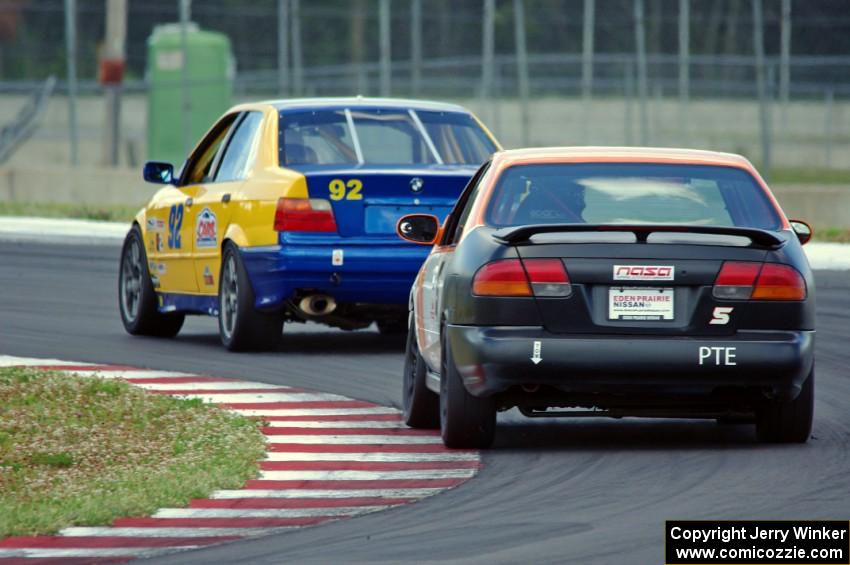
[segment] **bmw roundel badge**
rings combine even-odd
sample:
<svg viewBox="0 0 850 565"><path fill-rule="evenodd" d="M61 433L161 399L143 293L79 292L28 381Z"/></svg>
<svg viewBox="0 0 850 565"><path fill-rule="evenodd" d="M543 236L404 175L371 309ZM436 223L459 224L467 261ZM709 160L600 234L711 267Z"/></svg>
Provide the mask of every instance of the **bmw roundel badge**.
<svg viewBox="0 0 850 565"><path fill-rule="evenodd" d="M413 177L410 181L410 188L412 192L417 193L421 192L424 186L424 180L420 177Z"/></svg>

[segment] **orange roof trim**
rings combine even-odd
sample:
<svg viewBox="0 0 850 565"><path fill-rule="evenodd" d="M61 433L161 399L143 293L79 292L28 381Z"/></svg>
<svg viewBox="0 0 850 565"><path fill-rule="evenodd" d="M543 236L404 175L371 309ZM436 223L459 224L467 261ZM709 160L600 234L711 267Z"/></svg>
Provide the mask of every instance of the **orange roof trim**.
<svg viewBox="0 0 850 565"><path fill-rule="evenodd" d="M764 180L749 160L740 155L729 153L694 149L634 147L578 146L576 147L547 147L518 149L499 151L493 155L491 167L482 181L486 183L471 213L471 220L464 230L464 235L476 227L484 225L484 212L497 180L505 169L515 165L561 163L657 163L726 166L739 168L747 171L756 179L780 216L784 229L790 229L790 223Z"/></svg>

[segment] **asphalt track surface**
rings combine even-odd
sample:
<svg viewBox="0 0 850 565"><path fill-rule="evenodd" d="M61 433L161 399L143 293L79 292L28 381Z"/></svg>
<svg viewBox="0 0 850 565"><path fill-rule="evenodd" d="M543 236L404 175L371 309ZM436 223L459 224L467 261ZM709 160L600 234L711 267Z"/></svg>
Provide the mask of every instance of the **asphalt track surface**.
<svg viewBox="0 0 850 565"><path fill-rule="evenodd" d="M157 563L403 562L662 563L664 519L847 519L850 506L850 346L850 272L818 272L817 398L814 437L802 446L765 446L757 444L749 426L717 426L712 422L669 420L563 420L529 421L511 413L501 415L495 448L484 455L481 474L460 487L412 505L354 519L157 559ZM288 326L280 350L265 354L231 354L219 345L214 319L190 319L179 338L167 341L126 336L116 312L118 248L0 242L0 353L104 363L119 363L159 369L204 373L331 392L382 404L399 406L403 340L383 338L374 332L343 333L314 326Z"/></svg>

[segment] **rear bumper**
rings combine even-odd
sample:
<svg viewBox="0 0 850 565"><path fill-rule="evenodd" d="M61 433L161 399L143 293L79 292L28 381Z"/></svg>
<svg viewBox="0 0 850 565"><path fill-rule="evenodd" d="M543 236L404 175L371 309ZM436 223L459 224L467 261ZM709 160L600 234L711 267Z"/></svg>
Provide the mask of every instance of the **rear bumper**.
<svg viewBox="0 0 850 565"><path fill-rule="evenodd" d="M502 392L516 385L548 385L565 392L688 395L710 394L719 388L760 389L785 400L796 397L813 366L815 331L741 331L728 338L707 338L566 335L550 333L539 327L488 327L449 325L447 329L455 364L468 390L476 396L486 396ZM539 342L540 362L533 362L535 342Z"/></svg>
<svg viewBox="0 0 850 565"><path fill-rule="evenodd" d="M269 247L247 247L241 249L242 258L255 294L255 307L269 309L277 307L300 292L319 292L332 296L340 303L358 303L388 305L407 305L411 286L430 249L393 239L322 237L294 237L281 235L281 245Z"/></svg>

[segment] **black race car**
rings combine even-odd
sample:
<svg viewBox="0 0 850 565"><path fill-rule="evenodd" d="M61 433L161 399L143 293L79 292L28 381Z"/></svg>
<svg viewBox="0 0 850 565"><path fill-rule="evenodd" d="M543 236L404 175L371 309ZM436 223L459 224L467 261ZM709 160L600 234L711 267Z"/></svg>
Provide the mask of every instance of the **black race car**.
<svg viewBox="0 0 850 565"><path fill-rule="evenodd" d="M633 416L755 421L758 439L769 442L805 442L810 435L813 417L815 310L812 274L801 245L812 236L807 223L787 220L764 181L746 159L735 155L687 150L607 148L549 148L499 152L475 174L442 227L434 215L405 215L397 225L401 238L434 246L412 289L403 392L404 419L410 427L441 427L444 443L450 447L488 447L493 441L497 411L518 407L525 416Z"/></svg>

